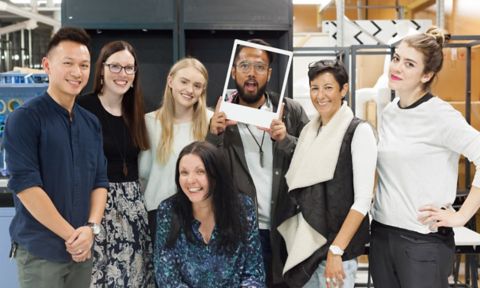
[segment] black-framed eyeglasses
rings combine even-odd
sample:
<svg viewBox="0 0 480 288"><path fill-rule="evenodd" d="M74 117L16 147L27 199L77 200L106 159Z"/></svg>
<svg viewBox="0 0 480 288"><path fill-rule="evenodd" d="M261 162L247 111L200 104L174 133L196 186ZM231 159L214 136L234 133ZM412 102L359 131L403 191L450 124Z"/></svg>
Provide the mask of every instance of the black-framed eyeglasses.
<svg viewBox="0 0 480 288"><path fill-rule="evenodd" d="M121 72L122 68L124 70L126 74L131 75L135 74L137 69L136 66L129 65L125 66L123 66L119 64L115 64L103 63L104 65L108 67L110 72L115 73L117 74Z"/></svg>
<svg viewBox="0 0 480 288"><path fill-rule="evenodd" d="M254 69L256 73L261 74L265 74L268 70L269 66L267 64L259 62L255 63L253 63L249 61L242 61L235 65L235 66L240 72L245 73L249 72L252 66L253 66Z"/></svg>

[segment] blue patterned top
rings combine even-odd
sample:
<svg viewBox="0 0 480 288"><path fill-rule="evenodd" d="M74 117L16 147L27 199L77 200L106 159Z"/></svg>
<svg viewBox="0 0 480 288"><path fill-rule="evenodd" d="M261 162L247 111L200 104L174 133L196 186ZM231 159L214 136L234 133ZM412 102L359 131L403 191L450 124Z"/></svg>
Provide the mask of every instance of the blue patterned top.
<svg viewBox="0 0 480 288"><path fill-rule="evenodd" d="M194 220L192 227L195 242L188 241L185 234L181 232L173 248L167 248L166 243L170 230L173 211L171 198L164 201L159 206L157 218L157 226L154 261L157 285L164 288L173 287L209 288L240 287L265 287L265 275L262 258L261 247L256 217L256 211L252 200L246 196L242 196L248 222L248 231L246 243L241 243L235 250L233 254L227 255L215 248L219 245L217 226L214 228L209 243L205 244L199 231L200 221Z"/></svg>

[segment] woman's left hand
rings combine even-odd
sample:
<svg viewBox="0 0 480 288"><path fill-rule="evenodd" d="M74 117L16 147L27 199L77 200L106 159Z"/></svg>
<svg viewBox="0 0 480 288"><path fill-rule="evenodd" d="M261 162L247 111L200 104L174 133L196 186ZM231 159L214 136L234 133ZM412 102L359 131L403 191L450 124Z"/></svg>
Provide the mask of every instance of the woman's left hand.
<svg viewBox="0 0 480 288"><path fill-rule="evenodd" d="M342 287L343 281L345 277L345 272L344 274L343 268L342 257L337 255L334 255L329 251L327 255L326 265L325 272L325 276L327 288L329 288Z"/></svg>
<svg viewBox="0 0 480 288"><path fill-rule="evenodd" d="M426 205L419 208L419 212L418 219L422 224L427 225L432 229L436 229L439 227L456 227L465 225L468 220L463 214L459 212L452 209L444 209L436 207L432 205Z"/></svg>

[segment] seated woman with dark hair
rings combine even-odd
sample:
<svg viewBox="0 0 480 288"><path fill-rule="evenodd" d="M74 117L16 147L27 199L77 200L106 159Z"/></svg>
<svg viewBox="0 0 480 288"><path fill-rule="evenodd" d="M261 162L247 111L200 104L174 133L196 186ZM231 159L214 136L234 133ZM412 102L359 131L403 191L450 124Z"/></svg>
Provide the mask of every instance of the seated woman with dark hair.
<svg viewBox="0 0 480 288"><path fill-rule="evenodd" d="M177 159L175 180L177 187L177 193L161 203L158 209L156 242L154 259L156 279L158 287L265 287L265 278L254 202L248 197L234 192L231 186L231 180L220 152L212 144L196 141L185 147Z"/></svg>

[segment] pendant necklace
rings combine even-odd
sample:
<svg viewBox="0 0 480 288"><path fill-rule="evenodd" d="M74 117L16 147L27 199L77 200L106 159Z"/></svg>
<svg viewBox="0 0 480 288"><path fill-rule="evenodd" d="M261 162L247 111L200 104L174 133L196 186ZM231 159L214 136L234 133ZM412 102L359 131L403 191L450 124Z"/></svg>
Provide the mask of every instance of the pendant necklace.
<svg viewBox="0 0 480 288"><path fill-rule="evenodd" d="M254 140L259 149L260 165L263 169L264 165L263 148L264 139L265 137L265 131L263 131L261 143L258 142L256 138L251 131L248 124L245 125L245 126L250 134Z"/></svg>

